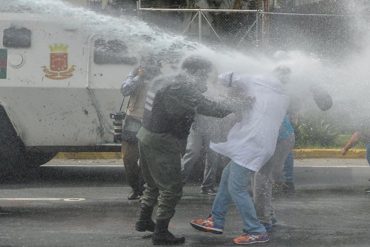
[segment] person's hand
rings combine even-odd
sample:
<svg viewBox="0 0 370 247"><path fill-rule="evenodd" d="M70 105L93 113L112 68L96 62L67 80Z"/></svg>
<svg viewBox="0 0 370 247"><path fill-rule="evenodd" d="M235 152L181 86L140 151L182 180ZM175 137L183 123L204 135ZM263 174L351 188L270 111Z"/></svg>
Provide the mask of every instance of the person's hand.
<svg viewBox="0 0 370 247"><path fill-rule="evenodd" d="M240 104L240 110L244 111L248 109L251 109L254 104L256 100L256 98L251 96L245 96L241 99Z"/></svg>
<svg viewBox="0 0 370 247"><path fill-rule="evenodd" d="M246 110L251 108L255 102L256 101L255 97L249 96L245 96L235 101L235 110L238 111L244 112Z"/></svg>
<svg viewBox="0 0 370 247"><path fill-rule="evenodd" d="M246 96L234 103L233 111L236 117L238 123L239 122L243 119L244 114L246 114L252 107L255 102L255 97L247 96Z"/></svg>
<svg viewBox="0 0 370 247"><path fill-rule="evenodd" d="M345 145L342 149L342 155L345 155L348 151L350 149L356 145L360 139L361 137L361 133L358 131L357 131L353 133L350 139Z"/></svg>
<svg viewBox="0 0 370 247"><path fill-rule="evenodd" d="M248 113L238 112L233 113L235 114L236 123L237 122L241 122L244 118L244 117L248 115Z"/></svg>
<svg viewBox="0 0 370 247"><path fill-rule="evenodd" d="M245 104L249 106L251 106L255 103L256 99L255 97L251 96L247 96L243 99L245 100Z"/></svg>
<svg viewBox="0 0 370 247"><path fill-rule="evenodd" d="M137 73L138 77L139 75L140 77L144 75L144 68L140 66L138 69Z"/></svg>
<svg viewBox="0 0 370 247"><path fill-rule="evenodd" d="M341 153L343 156L346 155L346 154L350 148L350 147L351 146L347 145L345 146L341 149Z"/></svg>

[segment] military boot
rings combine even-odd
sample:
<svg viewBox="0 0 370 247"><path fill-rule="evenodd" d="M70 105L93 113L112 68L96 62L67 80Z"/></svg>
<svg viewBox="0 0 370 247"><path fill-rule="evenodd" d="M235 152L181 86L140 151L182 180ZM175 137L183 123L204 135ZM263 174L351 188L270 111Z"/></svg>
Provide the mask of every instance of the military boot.
<svg viewBox="0 0 370 247"><path fill-rule="evenodd" d="M170 219L166 219L164 220L157 220L155 230L152 236L152 241L153 245L177 245L182 244L186 241L184 237L176 237L171 233L168 231L168 227Z"/></svg>
<svg viewBox="0 0 370 247"><path fill-rule="evenodd" d="M135 229L140 232L148 231L153 232L154 232L155 228L155 224L152 219L151 216L152 218L153 207L150 207L144 204L140 204L140 215L138 221L136 222Z"/></svg>

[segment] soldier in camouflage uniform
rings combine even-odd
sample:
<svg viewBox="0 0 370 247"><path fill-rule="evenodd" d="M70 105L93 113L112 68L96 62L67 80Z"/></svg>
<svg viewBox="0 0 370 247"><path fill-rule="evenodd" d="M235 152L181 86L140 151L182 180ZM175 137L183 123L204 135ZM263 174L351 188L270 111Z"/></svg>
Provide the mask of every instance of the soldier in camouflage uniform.
<svg viewBox="0 0 370 247"><path fill-rule="evenodd" d="M168 225L175 212L175 208L182 195L181 158L181 153L184 148L191 124L196 113L211 116L223 118L232 112L229 108L208 100L201 94L207 90L206 82L209 74L213 67L212 64L208 61L196 56L192 56L184 60L182 67L185 72L176 76L167 78L162 81L162 87L156 91L150 90L147 95L143 124L143 126L138 133L140 157L144 179L146 183L146 187L143 195L141 199L140 212L140 217L136 224L136 230L141 231L149 230L152 221L151 216L153 211L153 207L158 203L158 208L156 214L156 221L155 230L152 236L152 241L154 245L166 244L181 244L185 242L185 238L181 237L177 238L168 231Z"/></svg>

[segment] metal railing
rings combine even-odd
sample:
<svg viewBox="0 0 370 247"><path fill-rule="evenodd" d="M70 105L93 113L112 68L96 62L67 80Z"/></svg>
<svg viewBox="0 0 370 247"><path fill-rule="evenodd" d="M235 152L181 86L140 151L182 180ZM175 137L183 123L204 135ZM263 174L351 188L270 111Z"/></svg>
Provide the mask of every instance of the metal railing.
<svg viewBox="0 0 370 247"><path fill-rule="evenodd" d="M204 36L204 29L206 25L208 27L219 42L227 42L228 40L222 37L219 31L216 30L215 26L210 19L211 18L209 14L217 15L221 13L230 14L241 14L254 15L254 20L249 25L243 32L241 36L236 45L238 46L254 31L254 39L257 46L259 42L259 33L260 25L259 27L262 12L259 10L253 10L219 9L184 9L162 8L145 8L141 7L141 1L139 0L137 3L137 9L141 17L145 11L146 12L179 13L191 15L191 18L188 18L188 22L183 24L186 26L182 29L181 34L186 34L190 31L190 27L196 23L197 29L197 40L202 43Z"/></svg>
<svg viewBox="0 0 370 247"><path fill-rule="evenodd" d="M271 39L270 26L274 24L271 20L279 16L280 20L285 17L287 21L290 18L305 18L312 21L311 18L348 18L352 16L348 15L324 14L283 13L279 12L267 12L260 10L218 9L184 9L162 8L145 8L141 6L141 0L137 1L137 9L140 16L144 17L146 13L152 13L156 12L161 13L180 13L189 16L182 21L183 26L175 27L176 31L181 30L180 34L190 34L190 30L196 30L196 39L201 42L213 41L217 40L218 42L230 44L237 48L247 44L258 47L262 44L267 42ZM219 25L215 25L215 19L219 19L225 17L224 24L229 24L231 29L235 29L234 32L228 32L231 30L220 30ZM229 23L232 22L237 23L236 27L234 27ZM205 29L209 30L208 34L206 34ZM307 27L308 30L313 27ZM294 32L292 34L294 37Z"/></svg>

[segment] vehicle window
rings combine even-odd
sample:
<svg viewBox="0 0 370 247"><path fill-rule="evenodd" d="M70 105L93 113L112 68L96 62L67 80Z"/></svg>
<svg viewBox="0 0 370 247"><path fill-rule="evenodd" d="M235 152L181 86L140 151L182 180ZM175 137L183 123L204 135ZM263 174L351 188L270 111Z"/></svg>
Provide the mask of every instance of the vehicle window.
<svg viewBox="0 0 370 247"><path fill-rule="evenodd" d="M14 27L14 26L8 28L4 30L3 41L3 46L9 48L27 48L31 47L31 32L29 29L22 27Z"/></svg>
<svg viewBox="0 0 370 247"><path fill-rule="evenodd" d="M135 57L128 56L128 49L126 45L123 41L115 39L116 40L110 40L98 39L95 41L94 58L94 62L97 64L126 64L133 65L137 63L137 58Z"/></svg>

